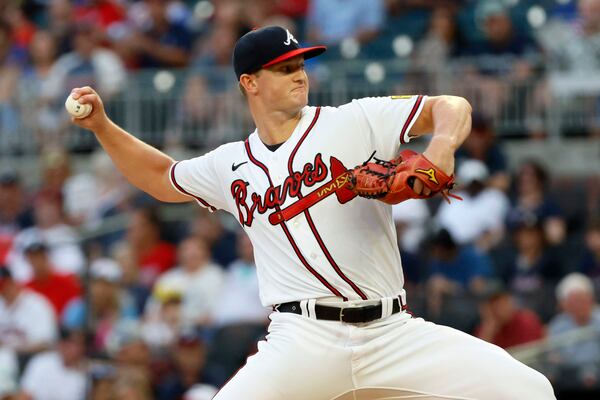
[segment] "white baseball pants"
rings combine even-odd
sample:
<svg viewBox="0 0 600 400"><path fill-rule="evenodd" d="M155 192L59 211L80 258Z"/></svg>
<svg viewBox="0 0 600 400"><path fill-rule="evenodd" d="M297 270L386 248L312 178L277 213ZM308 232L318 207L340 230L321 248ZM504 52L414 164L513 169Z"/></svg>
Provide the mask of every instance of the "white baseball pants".
<svg viewBox="0 0 600 400"><path fill-rule="evenodd" d="M258 343L258 352L247 359L247 364L216 394L215 400L283 400L457 399L505 400L510 399L545 400L555 398L551 384L542 374L517 361L502 349L457 330L415 318L404 312L365 324L353 325L332 321L322 321L295 314L273 312L270 317L271 322L266 340Z"/></svg>

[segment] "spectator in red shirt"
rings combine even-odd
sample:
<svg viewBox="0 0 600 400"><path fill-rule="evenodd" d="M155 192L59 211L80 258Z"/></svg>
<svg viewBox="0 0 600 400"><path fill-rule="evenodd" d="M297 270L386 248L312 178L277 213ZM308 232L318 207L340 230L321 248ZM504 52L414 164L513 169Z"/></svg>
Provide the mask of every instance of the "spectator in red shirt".
<svg viewBox="0 0 600 400"><path fill-rule="evenodd" d="M128 227L127 235L127 239L130 245L137 257L138 263L140 269L138 277L140 283L145 286L151 287L159 275L172 267L176 261L176 249L174 245L165 241L161 240L161 224L157 212L153 207L135 210Z"/></svg>
<svg viewBox="0 0 600 400"><path fill-rule="evenodd" d="M81 288L78 280L74 275L58 273L54 271L49 259L48 249L46 244L41 241L33 241L27 245L24 250L26 258L32 267L33 273L33 278L24 286L44 296L52 305L55 310L58 317L61 315L67 303L73 299L81 295Z"/></svg>
<svg viewBox="0 0 600 400"><path fill-rule="evenodd" d="M82 22L93 26L100 29L101 31L105 32L114 24L126 20L126 11L121 5L114 1L110 0L89 0L76 7L75 12L75 18L76 22Z"/></svg>
<svg viewBox="0 0 600 400"><path fill-rule="evenodd" d="M545 335L543 325L538 317L533 311L518 307L510 293L501 286L497 284L493 284L485 293L483 301L480 306L480 313L481 321L475 332L475 336L505 349L533 341L542 339Z"/></svg>

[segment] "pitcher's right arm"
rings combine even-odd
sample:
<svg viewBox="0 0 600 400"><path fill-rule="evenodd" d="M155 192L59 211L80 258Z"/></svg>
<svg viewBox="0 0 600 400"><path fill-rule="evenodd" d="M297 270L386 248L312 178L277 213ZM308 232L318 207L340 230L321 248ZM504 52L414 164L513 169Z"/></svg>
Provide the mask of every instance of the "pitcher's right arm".
<svg viewBox="0 0 600 400"><path fill-rule="evenodd" d="M186 202L194 200L191 196L184 195L173 187L169 178L170 168L175 161L170 157L157 149L147 144L130 134L110 120L105 111L100 96L90 87L74 88L70 94L82 103L92 104L93 109L89 116L81 119L72 118L72 122L76 125L93 131L101 145L111 158L118 169L127 179L130 183L159 200L167 202Z"/></svg>

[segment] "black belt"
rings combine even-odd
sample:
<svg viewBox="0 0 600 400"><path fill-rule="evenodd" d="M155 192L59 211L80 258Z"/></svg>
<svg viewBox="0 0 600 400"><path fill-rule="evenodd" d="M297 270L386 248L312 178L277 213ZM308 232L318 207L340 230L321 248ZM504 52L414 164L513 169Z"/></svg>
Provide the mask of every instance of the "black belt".
<svg viewBox="0 0 600 400"><path fill-rule="evenodd" d="M315 319L322 320L339 321L352 324L359 323L364 323L376 320L382 318L382 304L358 307L334 307L315 304ZM292 313L303 315L299 301L283 303L273 307L274 311ZM392 303L392 315L406 309L406 306L402 304L400 298L395 298Z"/></svg>

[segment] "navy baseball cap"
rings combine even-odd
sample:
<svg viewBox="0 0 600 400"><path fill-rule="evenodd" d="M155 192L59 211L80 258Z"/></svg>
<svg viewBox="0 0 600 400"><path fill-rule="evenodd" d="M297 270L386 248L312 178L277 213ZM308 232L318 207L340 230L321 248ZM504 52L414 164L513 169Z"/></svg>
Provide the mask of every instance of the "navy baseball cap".
<svg viewBox="0 0 600 400"><path fill-rule="evenodd" d="M299 55L304 55L305 60L319 55L326 50L326 46L318 46L301 48L298 42L294 37L287 29L277 26L269 26L248 32L237 41L233 53L233 65L238 81L242 74L255 72L262 68L265 68Z"/></svg>

